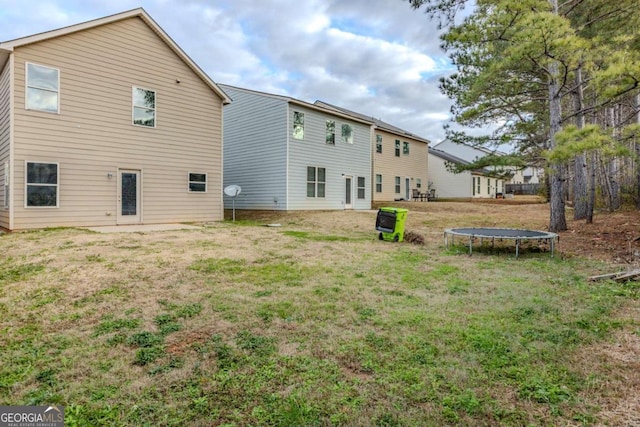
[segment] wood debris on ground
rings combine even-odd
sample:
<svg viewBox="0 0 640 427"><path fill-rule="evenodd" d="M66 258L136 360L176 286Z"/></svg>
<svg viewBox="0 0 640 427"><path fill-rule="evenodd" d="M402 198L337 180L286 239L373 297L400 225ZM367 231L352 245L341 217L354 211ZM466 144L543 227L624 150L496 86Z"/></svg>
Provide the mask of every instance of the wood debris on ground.
<svg viewBox="0 0 640 427"><path fill-rule="evenodd" d="M640 277L640 269L635 269L637 270L598 275L589 277L588 280L591 282L595 281L608 280L612 280L618 282L623 282L627 281L634 280Z"/></svg>

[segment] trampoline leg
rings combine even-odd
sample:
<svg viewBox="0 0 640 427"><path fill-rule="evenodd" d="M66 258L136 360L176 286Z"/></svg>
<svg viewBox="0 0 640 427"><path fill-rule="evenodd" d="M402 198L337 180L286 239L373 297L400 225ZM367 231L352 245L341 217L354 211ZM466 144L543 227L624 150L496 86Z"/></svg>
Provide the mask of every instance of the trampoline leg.
<svg viewBox="0 0 640 427"><path fill-rule="evenodd" d="M518 258L519 254L519 239L516 239L516 258Z"/></svg>
<svg viewBox="0 0 640 427"><path fill-rule="evenodd" d="M469 241L469 256L473 255L472 254L472 248L473 236L470 236Z"/></svg>

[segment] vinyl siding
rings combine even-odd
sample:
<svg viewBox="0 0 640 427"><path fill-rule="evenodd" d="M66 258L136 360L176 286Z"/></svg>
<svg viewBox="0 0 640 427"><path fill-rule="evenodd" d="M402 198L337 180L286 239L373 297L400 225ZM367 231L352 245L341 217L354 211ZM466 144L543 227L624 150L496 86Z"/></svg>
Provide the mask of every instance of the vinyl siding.
<svg viewBox="0 0 640 427"><path fill-rule="evenodd" d="M371 209L371 126L294 104L290 104L289 111L290 135L289 178L289 210L329 210L345 208L345 176L352 176L352 209ZM324 198L307 198L307 166L326 168L326 194ZM304 140L297 140L292 137L294 111L303 112L305 116ZM350 144L341 142L341 127L343 123L350 124L354 131L354 143ZM326 144L326 119L335 120L335 145ZM359 176L365 178L365 199L357 199L357 180Z"/></svg>
<svg viewBox="0 0 640 427"><path fill-rule="evenodd" d="M4 164L10 162L10 69L11 61L7 61L6 65L0 74L0 227L10 229L9 216L9 209L5 209L5 198L9 196L4 191L5 186L4 175L5 175Z"/></svg>
<svg viewBox="0 0 640 427"><path fill-rule="evenodd" d="M433 183L434 187L439 198L491 198L495 197L497 192L504 192L504 180L491 177L485 176L467 171L457 174L450 172L446 169L446 161L440 157L430 154L429 157L429 178ZM480 179L480 184L479 193L477 190L477 180ZM474 177L475 179L476 190L474 194Z"/></svg>
<svg viewBox="0 0 640 427"><path fill-rule="evenodd" d="M137 17L17 48L15 52L15 201L15 229L52 226L114 225L116 221L117 201L117 173L120 168L142 170L142 222L149 223L192 221L212 221L222 219L222 101L141 19ZM54 114L24 110L25 61L60 69L60 113ZM59 208L24 208L25 181L24 170L26 161L55 162L59 164ZM156 129L132 125L132 86L153 90L156 94ZM208 173L207 193L188 193L188 172Z"/></svg>
<svg viewBox="0 0 640 427"><path fill-rule="evenodd" d="M457 174L449 172L446 168L445 160L432 154L429 154L429 180L433 182L433 186L436 190L436 193L439 198L471 198L473 193L472 190L472 176L471 172L467 171Z"/></svg>
<svg viewBox="0 0 640 427"><path fill-rule="evenodd" d="M224 186L235 184L241 186L242 191L235 201L235 207L239 209L263 209L286 210L286 189L287 125L286 118L288 102L281 99L223 86L226 92L234 101L224 107ZM231 209L233 202L230 197L224 196L225 207Z"/></svg>
<svg viewBox="0 0 640 427"><path fill-rule="evenodd" d="M481 179L480 188L480 193L475 195L475 197L484 198L495 198L497 192L501 192L504 193L504 180L498 179L492 177L482 176L476 176L476 181L479 177Z"/></svg>
<svg viewBox="0 0 640 427"><path fill-rule="evenodd" d="M420 192L426 192L428 184L428 145L422 141L418 141L406 136L402 136L377 128L372 139L373 161L373 179L377 173L382 175L382 193L375 192L375 182L373 195L374 201L392 201L397 198L405 198L405 179L410 178L410 189L416 188L417 179L421 180ZM382 135L382 153L376 153L376 135ZM395 192L395 176L401 177L401 194ZM395 156L395 139L400 140L400 157ZM403 142L408 142L410 147L408 155L403 153Z"/></svg>

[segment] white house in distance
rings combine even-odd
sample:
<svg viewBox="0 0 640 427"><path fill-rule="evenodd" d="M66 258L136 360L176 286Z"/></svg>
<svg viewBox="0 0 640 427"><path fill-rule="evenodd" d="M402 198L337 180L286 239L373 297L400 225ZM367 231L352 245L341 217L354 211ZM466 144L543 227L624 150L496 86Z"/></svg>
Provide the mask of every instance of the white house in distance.
<svg viewBox="0 0 640 427"><path fill-rule="evenodd" d="M371 209L371 142L372 122L358 118L286 96L272 94L226 85L219 85L233 101L224 108L224 185L239 185L242 191L234 200L225 196L225 207L230 208L234 202L236 208L260 210L314 210Z"/></svg>
<svg viewBox="0 0 640 427"><path fill-rule="evenodd" d="M506 153L499 151L493 151L483 147L475 147L464 144L455 143L447 139L445 139L433 147L468 162L472 162L489 154L506 155ZM525 168L505 167L511 172L511 177L505 182L511 184L537 184L541 183L544 175L544 169L534 166L530 166Z"/></svg>
<svg viewBox="0 0 640 427"><path fill-rule="evenodd" d="M0 43L0 220L0 227L11 230L61 226L88 226L223 220L222 187L222 111L229 98L172 40L142 8L55 30Z"/></svg>
<svg viewBox="0 0 640 427"><path fill-rule="evenodd" d="M513 176L509 182L513 184L538 184L542 181L544 174L544 169L536 167L528 167L524 169L515 170Z"/></svg>
<svg viewBox="0 0 640 427"><path fill-rule="evenodd" d="M505 183L504 179L498 178L492 175L490 170L485 169L481 170L465 171L457 174L449 171L447 168L447 163L464 165L468 165L470 162L438 149L429 148L429 177L430 185L434 188L439 198L495 198L497 194L504 194Z"/></svg>

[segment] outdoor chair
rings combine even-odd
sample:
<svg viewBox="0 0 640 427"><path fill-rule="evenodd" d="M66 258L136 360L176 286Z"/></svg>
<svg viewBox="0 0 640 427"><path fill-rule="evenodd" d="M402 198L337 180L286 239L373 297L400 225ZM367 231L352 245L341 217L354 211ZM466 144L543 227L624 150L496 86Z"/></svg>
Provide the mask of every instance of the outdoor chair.
<svg viewBox="0 0 640 427"><path fill-rule="evenodd" d="M420 193L419 189L413 189L412 192L412 199L414 200L418 200L423 201L424 199L424 195Z"/></svg>

